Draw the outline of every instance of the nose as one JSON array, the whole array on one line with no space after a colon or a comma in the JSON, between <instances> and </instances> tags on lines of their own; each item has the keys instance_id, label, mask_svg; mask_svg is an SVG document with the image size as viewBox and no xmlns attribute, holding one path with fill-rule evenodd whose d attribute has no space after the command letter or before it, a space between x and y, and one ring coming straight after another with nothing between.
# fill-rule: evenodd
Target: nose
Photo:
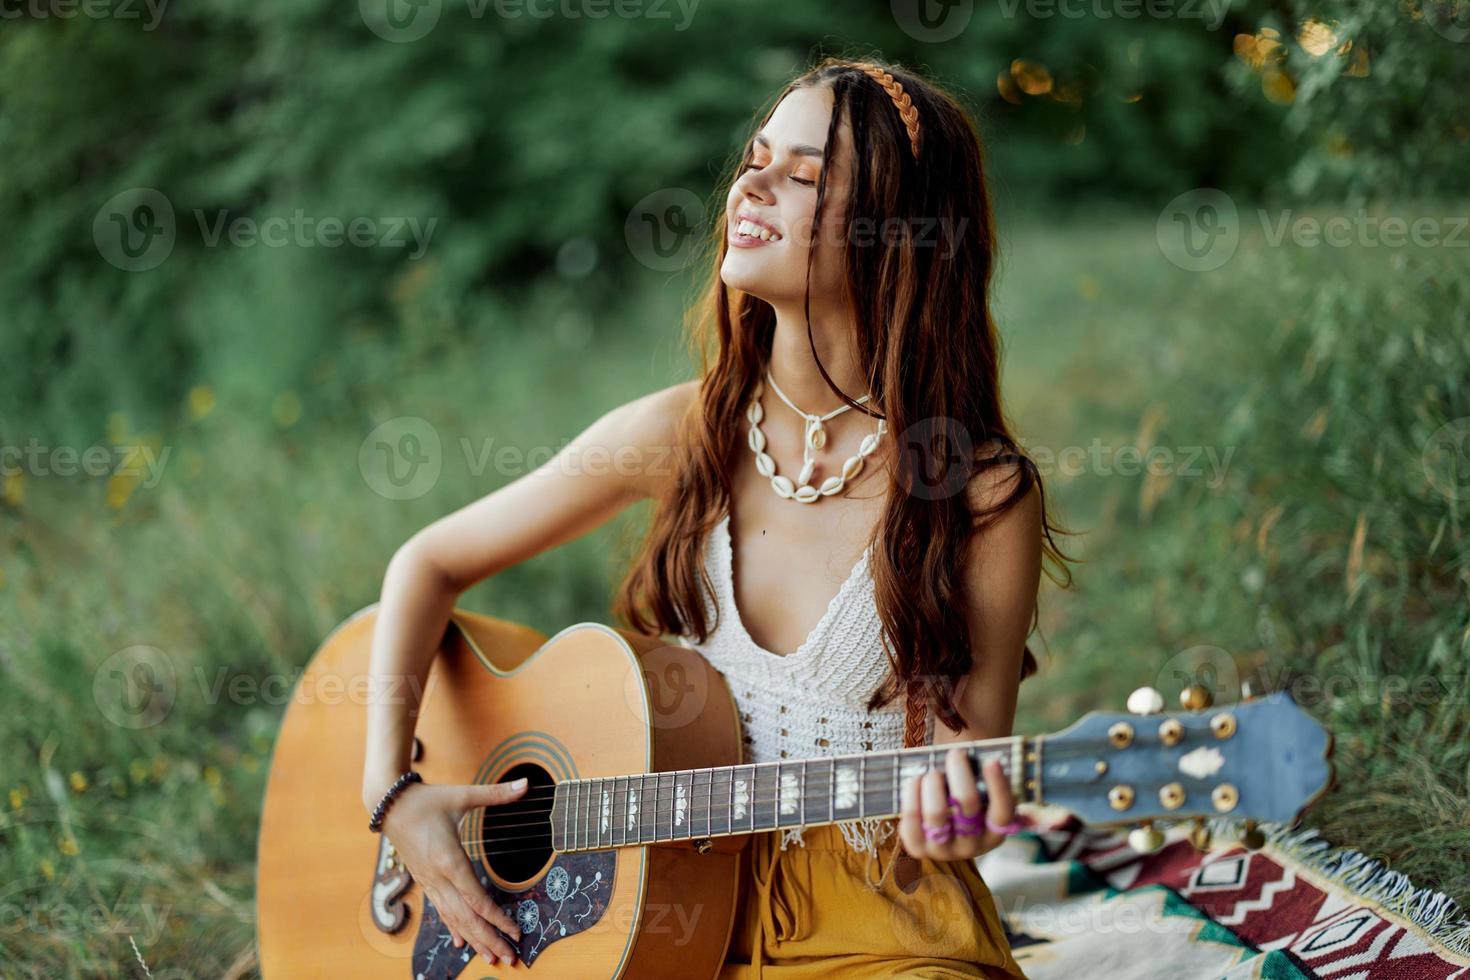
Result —
<instances>
[{"instance_id":1,"label":"nose","mask_svg":"<svg viewBox=\"0 0 1470 980\"><path fill-rule=\"evenodd\" d=\"M768 181L762 176L772 168L768 167L761 170L747 169L736 182L736 189L742 197L751 201L766 204L772 203L773 197Z\"/></svg>"}]
</instances>

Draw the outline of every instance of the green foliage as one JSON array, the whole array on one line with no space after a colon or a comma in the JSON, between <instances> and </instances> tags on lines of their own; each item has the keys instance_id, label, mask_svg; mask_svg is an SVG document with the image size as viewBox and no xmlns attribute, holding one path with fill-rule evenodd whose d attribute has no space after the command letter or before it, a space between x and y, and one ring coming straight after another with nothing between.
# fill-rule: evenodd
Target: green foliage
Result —
<instances>
[{"instance_id":1,"label":"green foliage","mask_svg":"<svg viewBox=\"0 0 1470 980\"><path fill-rule=\"evenodd\" d=\"M1028 298L1037 280L1063 269L1097 298L1080 303L1065 294L1011 320L1014 408L1039 450L1072 444L1168 450L1174 462L1122 473L1116 456L1050 484L1066 518L1082 534L1069 543L1083 560L1074 592L1049 594L1042 602L1051 663L1023 689L1023 725L1052 728L1100 704L1121 705L1132 687L1154 685L1171 698L1190 680L1233 698L1244 680L1256 691L1287 688L1337 733L1338 792L1307 817L1331 841L1364 849L1424 885L1470 899L1470 840L1461 818L1470 796L1470 679L1463 668L1470 650L1470 442L1470 279L1463 250L1291 248L1248 239L1227 267L1207 274L1173 271L1147 255L1149 228L1131 226L1122 234L1088 234L1060 249L1044 237L1050 270L1037 272L1041 244L1024 235L1017 241L1005 294ZM1140 296L1167 315L1141 315L1124 297ZM1411 213L1453 215L1463 208L1425 206ZM1194 447L1204 447L1195 473L1183 468ZM1051 306L1077 322L1054 323Z\"/></svg>"},{"instance_id":2,"label":"green foliage","mask_svg":"<svg viewBox=\"0 0 1470 980\"><path fill-rule=\"evenodd\" d=\"M703 199L750 119L796 70L820 53L878 54L934 73L977 109L991 146L993 181L1005 205L1063 208L1076 198L1127 197L1153 208L1197 185L1257 196L1425 194L1464 191L1466 47L1444 38L1434 19L1375 4L1328 16L1303 1L1162 5L1186 16L1076 16L1039 0L977 5L963 31L942 45L915 39L884 5L844 9L840 32L822 8L766 2L668 5L669 18L500 16L481 0L444 0L432 31L406 44L382 39L361 8L327 3L216 3L165 6L160 23L79 16L8 22L0 43L0 67L8 81L0 118L8 165L0 175L0 211L11 221L11 247L0 269L0 361L28 368L0 390L0 430L76 441L96 437L108 412L124 411L150 428L175 420L186 391L204 381L265 412L278 391L311 389L339 352L343 332L432 343L483 341L512 293L554 269L564 246L593 250L594 275L577 285L583 310L606 304L631 266L622 225L634 204L660 188L686 187ZM221 221L287 219L299 212L312 222L362 218L434 221L428 254L415 260L402 248L307 245L239 247L210 237ZM153 187L175 210L178 241L160 267L132 273L100 260L92 226L117 193ZM1294 36L1315 15L1369 56L1369 77L1342 77L1349 57L1308 55ZM1241 39L1272 26L1283 42L1253 70L1236 51ZM1290 106L1265 98L1291 91Z\"/></svg>"}]
</instances>

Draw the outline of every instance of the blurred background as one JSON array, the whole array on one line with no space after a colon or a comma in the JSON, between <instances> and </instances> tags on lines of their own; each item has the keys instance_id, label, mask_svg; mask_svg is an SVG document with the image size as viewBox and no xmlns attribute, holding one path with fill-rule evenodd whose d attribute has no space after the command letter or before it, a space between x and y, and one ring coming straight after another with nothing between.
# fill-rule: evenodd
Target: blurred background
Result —
<instances>
[{"instance_id":1,"label":"blurred background","mask_svg":"<svg viewBox=\"0 0 1470 980\"><path fill-rule=\"evenodd\" d=\"M1288 688L1338 733L1339 787L1307 823L1462 901L1470 898L1470 681L1470 166L1470 4L1463 0L1314 3L1307 0L930 0L792 4L768 0L259 0L7 0L0 8L0 212L9 227L0 264L0 759L0 969L8 976L254 976L253 850L272 738L298 672L333 626L377 597L387 558L415 529L529 471L611 406L694 375L680 332L715 186L755 116L792 76L822 54L876 55L932 74L973 106L987 141L1004 263L994 303L1006 344L1006 400L1080 560L1072 589L1042 595L1041 674L1023 685L1018 731L1056 730L1087 709L1119 707L1134 687ZM610 593L647 511L639 506L604 529L476 586L462 605L552 632L580 620L609 620Z\"/></svg>"}]
</instances>

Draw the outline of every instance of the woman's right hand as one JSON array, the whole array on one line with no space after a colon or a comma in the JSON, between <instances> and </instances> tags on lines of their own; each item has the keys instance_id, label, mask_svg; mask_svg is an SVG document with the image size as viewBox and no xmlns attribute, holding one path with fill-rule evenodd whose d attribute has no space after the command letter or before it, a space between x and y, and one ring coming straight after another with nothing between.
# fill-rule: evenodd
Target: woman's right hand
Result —
<instances>
[{"instance_id":1,"label":"woman's right hand","mask_svg":"<svg viewBox=\"0 0 1470 980\"><path fill-rule=\"evenodd\" d=\"M401 791L384 817L382 827L412 878L421 887L449 929L456 948L467 942L489 963L496 964L498 956L507 966L515 962L516 952L496 928L519 941L521 934L518 925L497 906L480 882L460 841L459 822L466 811L475 807L499 805L519 798L525 791L526 779L483 785L436 785L414 782Z\"/></svg>"}]
</instances>

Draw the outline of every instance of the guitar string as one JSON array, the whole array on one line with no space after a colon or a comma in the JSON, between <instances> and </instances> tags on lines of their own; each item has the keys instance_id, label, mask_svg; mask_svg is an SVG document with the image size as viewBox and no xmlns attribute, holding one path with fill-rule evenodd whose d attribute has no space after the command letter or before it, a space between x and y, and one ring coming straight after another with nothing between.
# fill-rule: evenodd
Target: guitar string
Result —
<instances>
[{"instance_id":1,"label":"guitar string","mask_svg":"<svg viewBox=\"0 0 1470 980\"><path fill-rule=\"evenodd\" d=\"M499 806L481 808L489 819L481 819L480 830L495 833L494 837L482 837L477 840L480 845L550 837L554 834L552 810L543 807L510 809L517 801ZM741 818L733 815L732 804L707 801L686 806L684 820L692 827L697 819L704 818L709 826L715 815L721 813L732 813L730 824L738 822ZM821 795L818 787L808 787L805 795L794 800L785 798L800 808L803 803L809 804L814 815L822 813L822 800L830 800L830 796ZM662 811L672 801L663 796L652 804L648 812L653 812L654 829L657 833L657 825L674 819L671 807L666 819ZM782 801L782 795L757 796L748 805L752 816L756 816L758 809L779 807ZM516 817L537 814L537 819L509 823L495 818L504 815ZM501 831L538 827L538 833L519 835L504 835ZM853 819L880 819L876 816L870 817L847 815L828 821L818 821L811 824ZM601 814L601 807L597 806L584 813L588 817L595 818ZM987 805L988 794L981 787L982 806ZM620 812L626 808L626 800L619 803L615 810ZM469 844L476 841L461 836L462 843ZM828 813L836 813L835 806L828 805ZM638 826L648 828L648 824L640 819ZM870 788L864 791L864 798L871 794ZM585 815L579 810L577 817ZM889 792L886 784L883 792Z\"/></svg>"},{"instance_id":2,"label":"guitar string","mask_svg":"<svg viewBox=\"0 0 1470 980\"><path fill-rule=\"evenodd\" d=\"M606 777L594 777L555 784L542 784L531 788L521 796L504 804L476 808L487 814L517 816L539 814L545 815L530 822L509 823L493 818L481 822L491 824L494 830L515 829L526 827L550 827L558 789L575 785L591 786L595 782L610 784L602 791L611 797L610 804L622 793L622 800L617 802L618 811L626 809L629 789L635 790L646 798L651 794L655 797L650 808L657 809L675 803L665 795L671 787L661 784L662 776L693 774L696 770L678 770L647 774ZM765 807L779 806L783 795L773 784L775 773L767 772L767 780L752 779L757 784L755 791L748 796L746 803L752 811ZM830 797L831 773L818 773L821 785L805 787L795 801L799 807L804 803L814 803L820 813L821 799ZM695 801L685 807L691 821L698 816L709 817L718 812L729 812L733 804ZM865 773L862 794L865 798L874 787L867 785L876 779L882 782L885 792L892 777L892 769L886 774L880 771ZM697 796L701 788L694 784L691 777L690 782L673 784L685 787L692 798ZM1089 756L1095 754L1085 751L1061 753L1064 757L1078 755ZM777 791L769 796L760 793L763 785ZM586 812L590 816L600 813L600 803ZM719 790L722 795L728 792L733 784L733 779ZM708 792L715 786L713 778L702 789ZM1047 759L1055 761L1060 753L1050 752ZM657 780L652 787L646 786L645 781L650 778ZM569 799L570 791L562 789L563 799ZM1003 770L1009 769L1009 762L1003 758ZM526 839L530 838L509 837L501 840ZM824 788L828 789L828 797L821 795ZM617 785L616 780L626 780L622 786ZM860 817L845 817L841 819L864 819ZM800 762L783 765L801 766ZM524 806L528 803L536 803L534 807ZM982 785L982 798L987 796ZM1056 786L1058 781L1054 778L1051 785ZM578 806L584 801L573 800Z\"/></svg>"}]
</instances>

